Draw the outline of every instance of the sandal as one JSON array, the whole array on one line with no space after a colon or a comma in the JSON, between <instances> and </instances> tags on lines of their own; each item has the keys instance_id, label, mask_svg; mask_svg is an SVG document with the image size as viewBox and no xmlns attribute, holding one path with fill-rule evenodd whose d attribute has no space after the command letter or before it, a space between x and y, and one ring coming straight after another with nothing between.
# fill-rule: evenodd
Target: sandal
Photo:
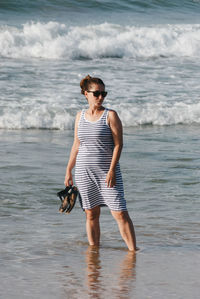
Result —
<instances>
[{"instance_id":1,"label":"sandal","mask_svg":"<svg viewBox=\"0 0 200 299\"><path fill-rule=\"evenodd\" d=\"M70 213L75 205L77 196L78 194L78 190L76 186L70 186L72 185L68 186L63 190L62 190L56 194L60 198L61 202L61 205L59 209L59 210L62 214L63 212L67 213Z\"/></svg>"}]
</instances>

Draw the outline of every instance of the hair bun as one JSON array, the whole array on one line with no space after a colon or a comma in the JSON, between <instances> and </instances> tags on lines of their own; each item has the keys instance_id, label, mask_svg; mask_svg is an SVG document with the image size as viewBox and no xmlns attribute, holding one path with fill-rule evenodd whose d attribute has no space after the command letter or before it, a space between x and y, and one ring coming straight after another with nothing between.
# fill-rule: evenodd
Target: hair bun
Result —
<instances>
[{"instance_id":1,"label":"hair bun","mask_svg":"<svg viewBox=\"0 0 200 299\"><path fill-rule=\"evenodd\" d=\"M81 89L81 93L84 94L84 93L87 89L88 83L92 77L88 74L86 77L81 80L80 85Z\"/></svg>"},{"instance_id":2,"label":"hair bun","mask_svg":"<svg viewBox=\"0 0 200 299\"><path fill-rule=\"evenodd\" d=\"M86 90L87 91L88 90L91 84L99 84L104 86L105 88L105 84L104 83L100 78L92 77L88 74L86 77L81 80L80 85L81 89L81 93L84 94Z\"/></svg>"}]
</instances>

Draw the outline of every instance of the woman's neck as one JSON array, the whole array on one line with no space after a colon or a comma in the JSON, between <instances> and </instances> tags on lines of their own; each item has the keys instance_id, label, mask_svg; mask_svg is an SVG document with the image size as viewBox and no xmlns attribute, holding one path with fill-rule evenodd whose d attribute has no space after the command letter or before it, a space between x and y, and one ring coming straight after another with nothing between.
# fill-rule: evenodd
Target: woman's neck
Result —
<instances>
[{"instance_id":1,"label":"woman's neck","mask_svg":"<svg viewBox=\"0 0 200 299\"><path fill-rule=\"evenodd\" d=\"M96 115L103 111L104 110L106 109L102 106L98 107L93 107L95 106L92 107L90 106L87 111L87 113L92 115Z\"/></svg>"}]
</instances>

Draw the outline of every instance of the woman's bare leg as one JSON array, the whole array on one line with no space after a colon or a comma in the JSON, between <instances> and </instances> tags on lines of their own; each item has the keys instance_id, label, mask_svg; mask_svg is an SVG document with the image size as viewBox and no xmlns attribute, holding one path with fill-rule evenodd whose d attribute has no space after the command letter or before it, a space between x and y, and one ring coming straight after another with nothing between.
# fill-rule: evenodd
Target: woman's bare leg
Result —
<instances>
[{"instance_id":1,"label":"woman's bare leg","mask_svg":"<svg viewBox=\"0 0 200 299\"><path fill-rule=\"evenodd\" d=\"M134 228L132 221L129 216L128 212L126 211L111 211L111 213L117 222L121 235L127 246L130 251L136 251L136 240Z\"/></svg>"},{"instance_id":2,"label":"woman's bare leg","mask_svg":"<svg viewBox=\"0 0 200 299\"><path fill-rule=\"evenodd\" d=\"M100 226L99 222L100 212L100 207L98 206L92 209L86 210L85 209L86 217L86 230L89 243L91 245L99 246L100 238Z\"/></svg>"}]
</instances>

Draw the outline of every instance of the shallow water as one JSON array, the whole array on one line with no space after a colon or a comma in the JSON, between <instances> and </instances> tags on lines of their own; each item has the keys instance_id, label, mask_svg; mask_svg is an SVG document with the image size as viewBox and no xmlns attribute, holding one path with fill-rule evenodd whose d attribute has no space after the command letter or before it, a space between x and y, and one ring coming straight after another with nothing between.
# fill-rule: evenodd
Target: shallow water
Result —
<instances>
[{"instance_id":1,"label":"shallow water","mask_svg":"<svg viewBox=\"0 0 200 299\"><path fill-rule=\"evenodd\" d=\"M73 131L68 132L43 130L0 131L1 143L1 185L0 189L1 203L0 220L1 224L0 271L1 282L0 293L2 298L56 298L103 298L107 296L114 298L196 298L199 291L199 222L199 172L200 168L198 126L177 126L175 127L154 127L129 129L124 131L124 147L121 163L129 212L134 223L140 251L134 256L128 252L119 234L115 222L106 208L102 208L101 221L101 246L99 250L88 247L85 229L85 216L78 203L70 215L62 215L57 212L60 204L55 193L63 188L64 172L73 137Z\"/></svg>"}]
</instances>

